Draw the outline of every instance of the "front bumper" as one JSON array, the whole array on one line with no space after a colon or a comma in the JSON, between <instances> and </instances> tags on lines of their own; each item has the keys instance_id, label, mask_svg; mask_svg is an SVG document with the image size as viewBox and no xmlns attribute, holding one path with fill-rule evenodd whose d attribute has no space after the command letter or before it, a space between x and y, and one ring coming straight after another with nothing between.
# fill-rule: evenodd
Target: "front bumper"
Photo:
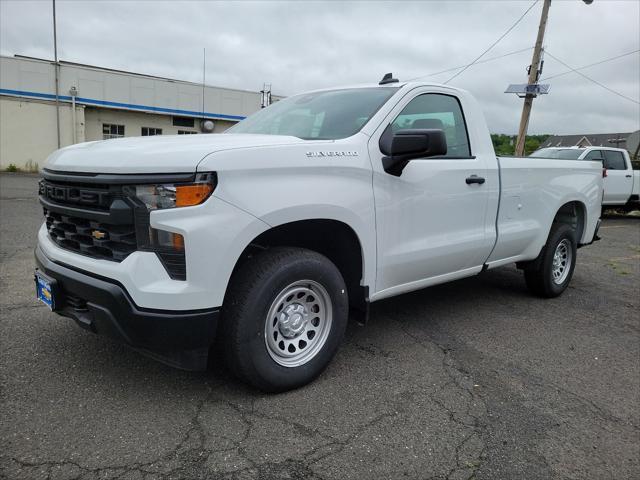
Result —
<instances>
[{"instance_id":1,"label":"front bumper","mask_svg":"<svg viewBox=\"0 0 640 480\"><path fill-rule=\"evenodd\" d=\"M189 370L202 370L206 368L209 349L215 337L220 308L210 308L190 311L162 310L137 307L123 286L116 281L102 277L55 262L48 258L39 246L35 250L36 267L42 272L55 281L56 300L55 313L74 319L78 325L95 333L112 337L148 355L172 366Z\"/></svg>"}]
</instances>

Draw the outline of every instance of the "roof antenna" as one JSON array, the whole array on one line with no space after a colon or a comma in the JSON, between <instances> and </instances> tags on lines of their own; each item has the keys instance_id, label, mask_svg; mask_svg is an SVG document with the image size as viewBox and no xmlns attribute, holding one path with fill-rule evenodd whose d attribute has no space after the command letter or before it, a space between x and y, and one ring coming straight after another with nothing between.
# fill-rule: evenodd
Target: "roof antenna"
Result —
<instances>
[{"instance_id":1,"label":"roof antenna","mask_svg":"<svg viewBox=\"0 0 640 480\"><path fill-rule=\"evenodd\" d=\"M399 80L395 78L393 78L393 74L391 73L386 73L383 77L381 81L380 80L379 85L382 85L399 82Z\"/></svg>"}]
</instances>

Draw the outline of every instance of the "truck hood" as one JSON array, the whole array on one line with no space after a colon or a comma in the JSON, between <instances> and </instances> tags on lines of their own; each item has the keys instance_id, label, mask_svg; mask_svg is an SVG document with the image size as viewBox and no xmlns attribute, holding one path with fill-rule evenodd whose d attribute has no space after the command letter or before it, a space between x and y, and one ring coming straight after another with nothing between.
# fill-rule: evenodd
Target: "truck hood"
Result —
<instances>
[{"instance_id":1,"label":"truck hood","mask_svg":"<svg viewBox=\"0 0 640 480\"><path fill-rule=\"evenodd\" d=\"M50 155L45 164L46 169L58 171L93 173L183 173L196 171L198 165L205 156L219 151L270 146L299 144L306 142L296 137L288 136L244 134L199 134L124 138L82 143L60 149Z\"/></svg>"}]
</instances>

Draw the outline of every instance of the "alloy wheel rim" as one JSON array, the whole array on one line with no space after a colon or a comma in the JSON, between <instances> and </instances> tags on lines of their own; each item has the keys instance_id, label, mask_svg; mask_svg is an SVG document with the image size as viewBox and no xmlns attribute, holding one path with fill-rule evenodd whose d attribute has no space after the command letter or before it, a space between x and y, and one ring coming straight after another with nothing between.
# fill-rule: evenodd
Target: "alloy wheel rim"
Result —
<instances>
[{"instance_id":1,"label":"alloy wheel rim","mask_svg":"<svg viewBox=\"0 0 640 480\"><path fill-rule=\"evenodd\" d=\"M269 354L276 363L286 367L297 367L307 363L318 354L327 341L332 323L332 304L327 290L320 284L311 280L302 280L293 283L286 287L277 295L272 303L265 321L265 343Z\"/></svg>"},{"instance_id":2,"label":"alloy wheel rim","mask_svg":"<svg viewBox=\"0 0 640 480\"><path fill-rule=\"evenodd\" d=\"M566 239L563 239L557 246L553 256L552 269L552 278L554 283L558 285L562 284L567 278L569 274L573 255L570 242Z\"/></svg>"}]
</instances>

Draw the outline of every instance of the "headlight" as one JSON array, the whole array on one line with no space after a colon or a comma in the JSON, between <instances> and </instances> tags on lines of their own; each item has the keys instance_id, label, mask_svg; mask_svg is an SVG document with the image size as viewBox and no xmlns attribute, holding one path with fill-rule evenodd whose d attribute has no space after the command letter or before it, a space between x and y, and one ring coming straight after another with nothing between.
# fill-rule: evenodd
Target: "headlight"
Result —
<instances>
[{"instance_id":1,"label":"headlight","mask_svg":"<svg viewBox=\"0 0 640 480\"><path fill-rule=\"evenodd\" d=\"M175 280L186 280L185 240L181 234L154 228L150 226L150 212L156 210L175 208L202 204L206 199L210 197L216 186L217 178L216 173L197 173L191 183L175 183L128 185L123 188L124 195L134 204L137 250L155 252L167 271L170 277Z\"/></svg>"},{"instance_id":2,"label":"headlight","mask_svg":"<svg viewBox=\"0 0 640 480\"><path fill-rule=\"evenodd\" d=\"M194 182L190 183L134 185L125 187L125 194L135 198L144 203L149 211L154 210L198 205L202 203L211 195L214 190L216 181L216 177L214 173L200 173L196 175Z\"/></svg>"}]
</instances>

